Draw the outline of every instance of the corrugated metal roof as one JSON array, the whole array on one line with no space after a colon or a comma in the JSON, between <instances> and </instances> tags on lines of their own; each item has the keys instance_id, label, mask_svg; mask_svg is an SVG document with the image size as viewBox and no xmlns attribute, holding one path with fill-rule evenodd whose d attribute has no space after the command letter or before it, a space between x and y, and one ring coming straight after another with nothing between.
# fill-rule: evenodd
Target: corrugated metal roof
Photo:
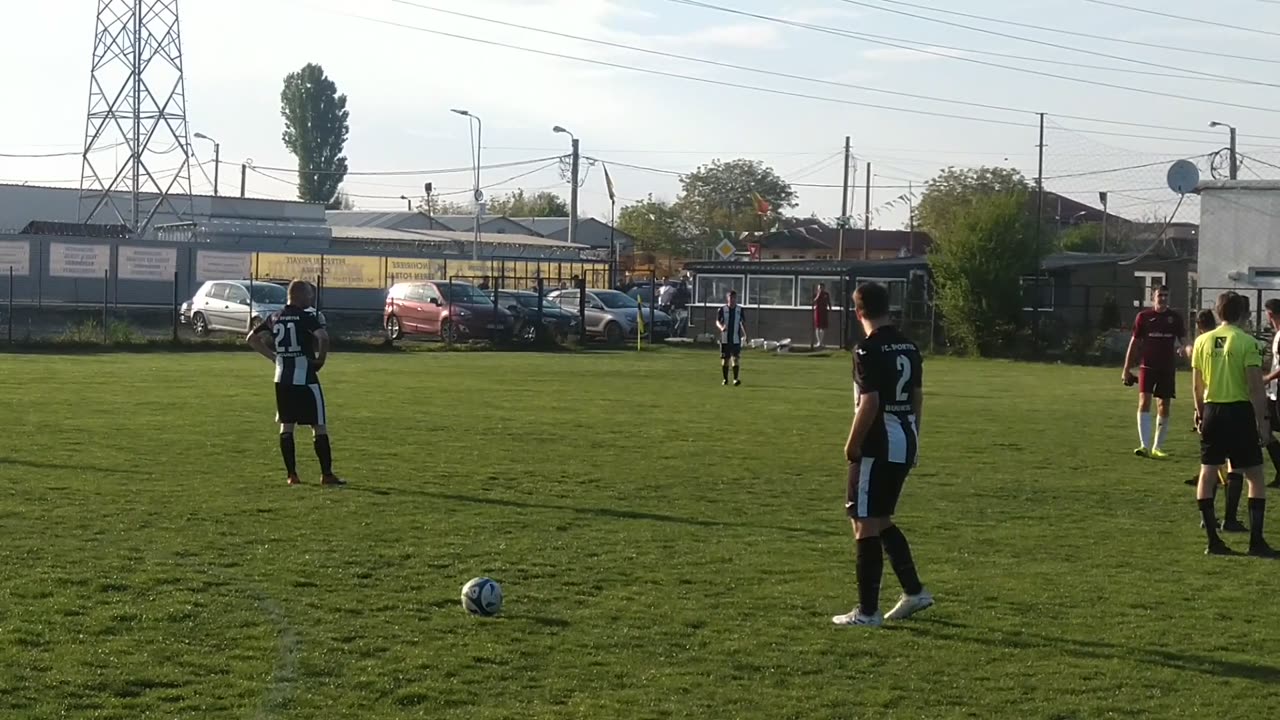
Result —
<instances>
[{"instance_id":1,"label":"corrugated metal roof","mask_svg":"<svg viewBox=\"0 0 1280 720\"><path fill-rule=\"evenodd\" d=\"M476 238L472 232L413 230L402 230L374 227L358 227L334 225L331 228L334 240L378 240L429 243L471 243ZM509 233L480 233L479 238L480 242L485 244L551 248L566 250L589 250L589 246L534 236Z\"/></svg>"}]
</instances>

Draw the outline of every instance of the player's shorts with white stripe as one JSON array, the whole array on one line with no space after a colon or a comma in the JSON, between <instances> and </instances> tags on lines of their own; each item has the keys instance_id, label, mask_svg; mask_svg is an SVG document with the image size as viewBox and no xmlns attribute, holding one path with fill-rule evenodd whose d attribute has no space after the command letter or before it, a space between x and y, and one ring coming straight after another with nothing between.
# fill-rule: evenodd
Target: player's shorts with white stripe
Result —
<instances>
[{"instance_id":1,"label":"player's shorts with white stripe","mask_svg":"<svg viewBox=\"0 0 1280 720\"><path fill-rule=\"evenodd\" d=\"M857 519L890 517L895 514L896 506L912 466L908 464L891 462L881 459L863 457L857 462L849 465L845 508L848 516Z\"/></svg>"},{"instance_id":2,"label":"player's shorts with white stripe","mask_svg":"<svg viewBox=\"0 0 1280 720\"><path fill-rule=\"evenodd\" d=\"M283 424L295 424L315 427L327 425L326 411L323 392L319 384L296 385L287 383L275 383L277 414L277 422Z\"/></svg>"}]
</instances>

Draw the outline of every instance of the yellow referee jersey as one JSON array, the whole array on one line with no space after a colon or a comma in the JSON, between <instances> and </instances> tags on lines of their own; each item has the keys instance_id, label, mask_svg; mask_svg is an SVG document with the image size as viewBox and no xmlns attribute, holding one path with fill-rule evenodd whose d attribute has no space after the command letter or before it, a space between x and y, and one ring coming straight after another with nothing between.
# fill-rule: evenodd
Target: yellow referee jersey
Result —
<instances>
[{"instance_id":1,"label":"yellow referee jersey","mask_svg":"<svg viewBox=\"0 0 1280 720\"><path fill-rule=\"evenodd\" d=\"M1235 325L1225 324L1201 335L1195 341L1192 358L1192 366L1201 373L1204 385L1204 403L1234 403L1250 401L1247 373L1248 368L1262 368L1262 356L1257 342L1249 333Z\"/></svg>"}]
</instances>

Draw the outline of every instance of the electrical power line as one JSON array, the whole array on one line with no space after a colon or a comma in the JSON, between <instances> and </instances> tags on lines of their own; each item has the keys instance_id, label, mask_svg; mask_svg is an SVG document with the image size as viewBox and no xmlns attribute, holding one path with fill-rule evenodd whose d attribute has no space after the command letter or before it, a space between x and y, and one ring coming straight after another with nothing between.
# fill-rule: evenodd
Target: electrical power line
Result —
<instances>
[{"instance_id":1,"label":"electrical power line","mask_svg":"<svg viewBox=\"0 0 1280 720\"><path fill-rule=\"evenodd\" d=\"M937 13L979 20L993 23L1095 40L1145 47L1164 51L1213 56L1245 61L1273 64L1280 64L1280 59L1264 58L1231 54L1201 49L1186 48L1134 40L1112 36L1108 36L1022 22L904 2L897 0L882 0L896 5L905 6Z\"/></svg>"},{"instance_id":2,"label":"electrical power line","mask_svg":"<svg viewBox=\"0 0 1280 720\"><path fill-rule=\"evenodd\" d=\"M347 171L345 176L409 176L440 175L467 172L471 173L476 169L473 165L459 168L415 170L367 171ZM499 169L516 167L550 161L558 161L561 156L553 156L503 163L481 165L479 169ZM257 169L281 172L304 172L312 174L339 174L338 171L314 169L300 170L292 168L265 166L249 166ZM224 165L240 166L235 161L219 161Z\"/></svg>"},{"instance_id":3,"label":"electrical power line","mask_svg":"<svg viewBox=\"0 0 1280 720\"><path fill-rule=\"evenodd\" d=\"M807 99L865 108L1015 127L1036 128L1036 124L878 104L843 99L693 76L554 52L415 26L390 20L333 11L337 14L374 23L443 37L594 65L718 86L727 87L794 98ZM1078 130L1078 132L1116 137L1126 137L1160 141L1191 142L1190 138L1177 138L1096 130ZM1133 123L1054 114L1059 117L1095 122L1129 125ZM1179 132L1200 133L1205 131L1174 128L1164 128Z\"/></svg>"},{"instance_id":4,"label":"electrical power line","mask_svg":"<svg viewBox=\"0 0 1280 720\"><path fill-rule=\"evenodd\" d=\"M1280 37L1280 32L1225 23L1206 19L1183 16L1150 9L1133 6L1107 0L1084 0L1084 2L1121 9L1133 12L1151 15L1188 22L1201 24L1251 33Z\"/></svg>"},{"instance_id":5,"label":"electrical power line","mask_svg":"<svg viewBox=\"0 0 1280 720\"><path fill-rule=\"evenodd\" d=\"M880 40L892 40L922 45L925 49L905 48L919 52L935 52L940 49L1057 65L1178 79L1265 86L1280 88L1280 84L1194 70L1185 71L1194 74L1161 72L1112 67L994 52L987 50L946 46L913 40L848 32L848 36L884 45ZM389 0L394 3L422 10L503 26L528 32L535 32L594 44L695 62L707 63L754 72L774 74L783 77L843 86L875 92L887 91L846 83L839 83L754 68L745 68L741 66L647 49L634 46L534 27L440 8L406 0ZM1056 48L1114 59L1160 69L1167 70L1167 65L1103 53L1083 51L1069 46L1049 44ZM706 3L693 3L700 7L707 7ZM1017 36L1005 35L1010 38L1026 40ZM807 26L807 23L795 23L799 26ZM905 93L891 93L914 97ZM901 44L889 46L902 48ZM925 96L921 99L936 99ZM1006 109L997 106L991 109Z\"/></svg>"}]
</instances>

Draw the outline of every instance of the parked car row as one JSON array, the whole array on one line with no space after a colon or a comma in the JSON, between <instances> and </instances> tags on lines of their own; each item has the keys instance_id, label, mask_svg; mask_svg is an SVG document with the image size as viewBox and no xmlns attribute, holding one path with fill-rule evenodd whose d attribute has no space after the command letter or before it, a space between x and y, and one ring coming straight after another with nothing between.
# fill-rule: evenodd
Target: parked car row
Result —
<instances>
[{"instance_id":1,"label":"parked car row","mask_svg":"<svg viewBox=\"0 0 1280 720\"><path fill-rule=\"evenodd\" d=\"M582 293L576 289L556 290L541 298L533 291L500 290L495 294L464 282L420 281L397 283L387 291L382 323L388 337L394 340L409 336L435 336L453 343L479 339L501 341L534 342L544 338L559 341L579 332ZM215 331L243 332L285 306L288 297L283 283L241 280L205 281L190 300L182 304L179 313L182 323L189 324L197 335L203 336ZM637 337L641 324L636 300L621 292L604 289L588 289L585 294L586 336L616 345ZM672 335L672 318L664 312L645 307L643 321L648 332L660 341Z\"/></svg>"}]
</instances>

